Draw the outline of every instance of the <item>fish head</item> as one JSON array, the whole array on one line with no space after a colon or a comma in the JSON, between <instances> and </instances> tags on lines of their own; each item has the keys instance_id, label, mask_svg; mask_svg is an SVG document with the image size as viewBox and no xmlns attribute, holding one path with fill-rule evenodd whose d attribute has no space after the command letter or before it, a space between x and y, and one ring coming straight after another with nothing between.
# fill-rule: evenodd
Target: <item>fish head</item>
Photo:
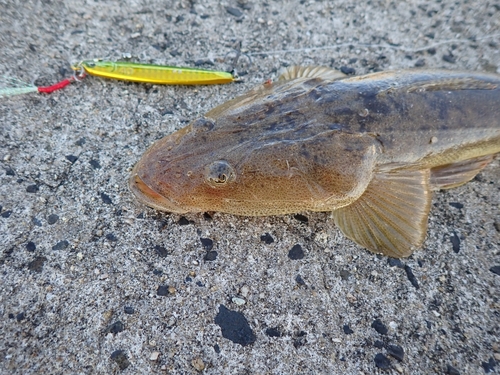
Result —
<instances>
[{"instance_id":1,"label":"fish head","mask_svg":"<svg viewBox=\"0 0 500 375\"><path fill-rule=\"evenodd\" d=\"M263 87L218 107L194 121L184 128L158 141L149 148L133 170L129 187L141 202L156 209L176 213L215 211L248 216L274 215L309 210L325 211L348 204L361 195L369 182L376 156L375 138L365 135L345 133L338 124L320 125L309 120L307 115L298 111L291 113L286 106L280 109L281 102L275 98L270 103L267 88ZM290 92L285 102L290 103Z\"/></svg>"}]
</instances>

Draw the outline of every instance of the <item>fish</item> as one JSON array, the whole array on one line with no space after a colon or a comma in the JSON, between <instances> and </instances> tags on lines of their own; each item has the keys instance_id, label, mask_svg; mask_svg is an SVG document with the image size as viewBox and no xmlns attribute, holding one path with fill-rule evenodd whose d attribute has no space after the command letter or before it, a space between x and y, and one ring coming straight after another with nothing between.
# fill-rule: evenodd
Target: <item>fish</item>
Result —
<instances>
[{"instance_id":1,"label":"fish","mask_svg":"<svg viewBox=\"0 0 500 375\"><path fill-rule=\"evenodd\" d=\"M246 93L215 108L183 128L155 142L145 153L133 169L129 182L130 189L140 202L155 209L180 214L195 212L217 212L247 216L281 215L309 211L331 211L336 225L351 240L370 251L397 258L408 257L424 243L433 192L462 185L476 176L500 151L500 75L490 73L437 70L398 70L378 72L359 76L347 76L332 68L292 66L286 69L275 82L267 81Z\"/></svg>"}]
</instances>

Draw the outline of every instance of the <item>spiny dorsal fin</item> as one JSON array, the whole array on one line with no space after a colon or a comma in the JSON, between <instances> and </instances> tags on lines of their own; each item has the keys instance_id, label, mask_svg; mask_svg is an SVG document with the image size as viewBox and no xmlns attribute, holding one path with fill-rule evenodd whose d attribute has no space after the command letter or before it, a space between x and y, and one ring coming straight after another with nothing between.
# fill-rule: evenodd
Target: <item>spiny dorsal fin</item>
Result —
<instances>
[{"instance_id":1,"label":"spiny dorsal fin","mask_svg":"<svg viewBox=\"0 0 500 375\"><path fill-rule=\"evenodd\" d=\"M345 235L374 253L380 253L397 258L410 256L414 249L418 247L423 243L427 228L428 214L430 209L431 197L429 178L430 174L429 170L407 171L402 170L389 172L377 172L362 196L353 203L333 212L335 222Z\"/></svg>"},{"instance_id":2,"label":"spiny dorsal fin","mask_svg":"<svg viewBox=\"0 0 500 375\"><path fill-rule=\"evenodd\" d=\"M331 68L319 66L290 66L285 69L278 78L278 81L283 81L290 80L298 78L320 78L331 81L347 77L346 75L339 71Z\"/></svg>"},{"instance_id":3,"label":"spiny dorsal fin","mask_svg":"<svg viewBox=\"0 0 500 375\"><path fill-rule=\"evenodd\" d=\"M459 186L469 181L473 178L489 163L493 160L493 154L470 159L437 167L431 169L430 181L432 190L446 189Z\"/></svg>"}]
</instances>

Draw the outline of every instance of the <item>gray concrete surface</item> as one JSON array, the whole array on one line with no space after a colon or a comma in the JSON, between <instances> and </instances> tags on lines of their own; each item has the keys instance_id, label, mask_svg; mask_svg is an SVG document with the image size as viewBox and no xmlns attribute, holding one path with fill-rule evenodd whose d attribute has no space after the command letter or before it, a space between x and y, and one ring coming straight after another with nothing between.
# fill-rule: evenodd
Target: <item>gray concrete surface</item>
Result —
<instances>
[{"instance_id":1,"label":"gray concrete surface","mask_svg":"<svg viewBox=\"0 0 500 375\"><path fill-rule=\"evenodd\" d=\"M227 69L223 59L238 40L254 62L251 67L242 67L244 83L220 86L178 87L143 85L91 78L49 96L36 94L0 99L0 374L198 374L446 374L480 374L499 371L500 277L489 269L500 264L500 164L498 158L470 183L459 188L435 194L425 248L399 263L371 254L342 236L329 213L305 213L307 224L292 216L249 218L220 214L180 216L160 213L138 204L126 186L131 168L153 141L184 126L188 121L270 77L282 67L297 64L355 68L356 74L395 68L423 67L500 72L500 4L497 0L385 1L199 1L26 1L0 0L0 73L49 85L71 74L68 64L96 56L116 60L129 53L138 61L193 66L198 59L214 62L205 68ZM244 315L250 329L241 329L238 344L223 336L222 326L230 332L224 308ZM290 259L289 250L298 243L304 251L303 259ZM210 243L199 238L211 238L216 260L204 260ZM399 361L392 344L402 348L405 357ZM260 238L268 232L275 242L267 243Z\"/></svg>"}]
</instances>

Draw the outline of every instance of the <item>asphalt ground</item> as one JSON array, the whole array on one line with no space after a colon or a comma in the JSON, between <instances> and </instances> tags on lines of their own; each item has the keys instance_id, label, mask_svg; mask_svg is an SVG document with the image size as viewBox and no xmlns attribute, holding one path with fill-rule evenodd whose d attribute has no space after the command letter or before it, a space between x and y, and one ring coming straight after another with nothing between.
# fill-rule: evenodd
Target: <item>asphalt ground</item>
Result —
<instances>
[{"instance_id":1,"label":"asphalt ground","mask_svg":"<svg viewBox=\"0 0 500 375\"><path fill-rule=\"evenodd\" d=\"M279 69L293 64L330 66L354 74L413 67L500 72L500 3L496 1L270 1L266 2L166 1L0 1L0 74L47 86L72 75L69 65L84 59L101 58L226 70L240 41L244 55L237 65L244 82L217 86L161 86L127 83L91 77L50 95L32 94L0 99L0 374L198 374L480 374L499 371L499 365L500 165L498 157L471 182L458 188L435 193L426 243L409 258L398 261L374 255L345 238L335 226L330 212L255 218L216 214L175 215L157 212L138 203L126 186L131 169L152 142L187 125L189 121L269 78L276 78Z\"/></svg>"}]
</instances>

